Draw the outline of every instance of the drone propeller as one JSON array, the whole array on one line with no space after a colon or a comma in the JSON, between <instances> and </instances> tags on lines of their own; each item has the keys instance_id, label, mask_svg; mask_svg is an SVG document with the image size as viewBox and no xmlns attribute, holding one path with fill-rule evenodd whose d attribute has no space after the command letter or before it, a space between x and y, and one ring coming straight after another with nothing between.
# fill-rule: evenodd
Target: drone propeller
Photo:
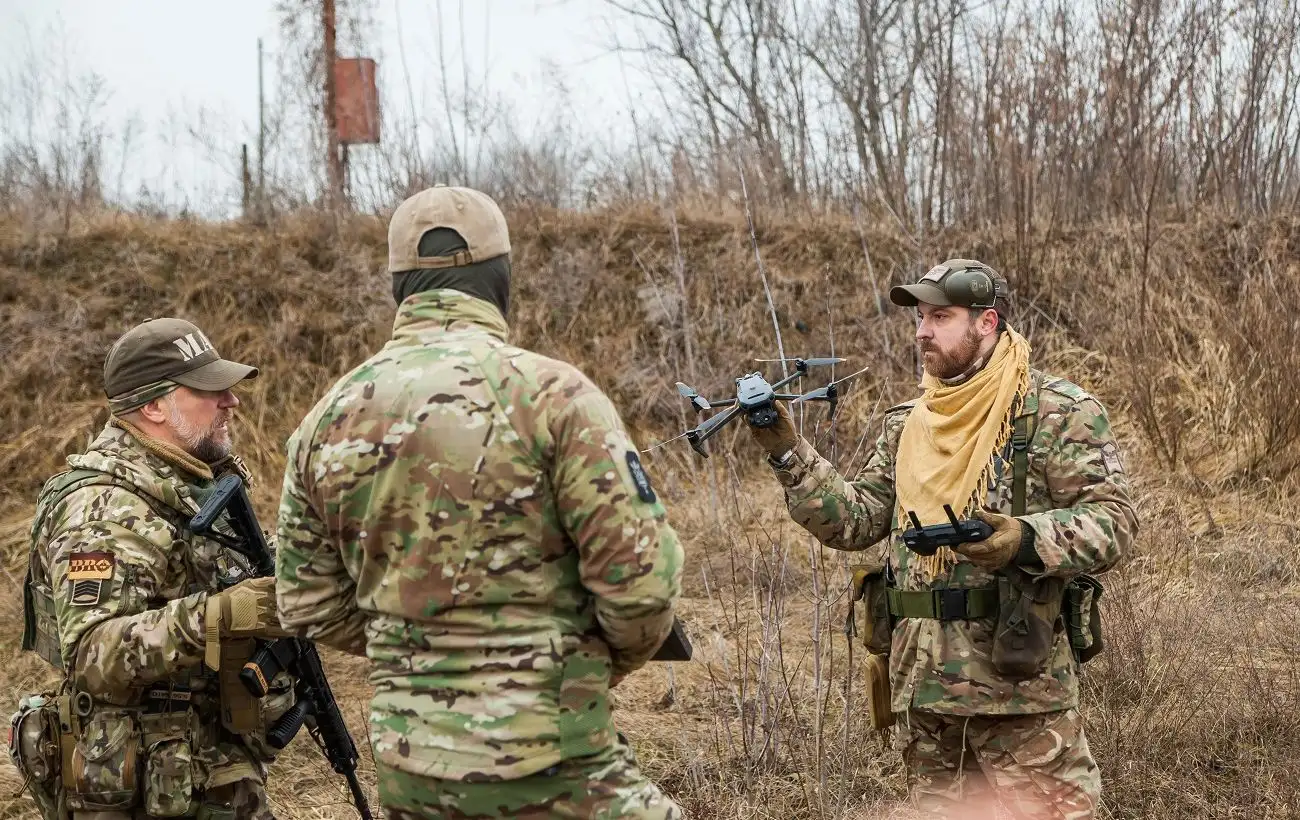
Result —
<instances>
[{"instance_id":1,"label":"drone propeller","mask_svg":"<svg viewBox=\"0 0 1300 820\"><path fill-rule=\"evenodd\" d=\"M801 362L807 367L828 366L844 362L846 359L842 357L825 357L804 359L785 357L787 358L765 359L756 359L753 361L762 362L782 362L786 361Z\"/></svg>"},{"instance_id":2,"label":"drone propeller","mask_svg":"<svg viewBox=\"0 0 1300 820\"><path fill-rule=\"evenodd\" d=\"M710 402L699 395L695 389L681 382L677 382L676 385L679 394L690 402L697 412L701 412L708 409L712 406Z\"/></svg>"},{"instance_id":3,"label":"drone propeller","mask_svg":"<svg viewBox=\"0 0 1300 820\"><path fill-rule=\"evenodd\" d=\"M841 378L822 387L808 392L792 400L790 404L820 400L831 403L830 415L834 416L838 401L841 396L839 387L865 373L870 368L864 368L859 371Z\"/></svg>"}]
</instances>

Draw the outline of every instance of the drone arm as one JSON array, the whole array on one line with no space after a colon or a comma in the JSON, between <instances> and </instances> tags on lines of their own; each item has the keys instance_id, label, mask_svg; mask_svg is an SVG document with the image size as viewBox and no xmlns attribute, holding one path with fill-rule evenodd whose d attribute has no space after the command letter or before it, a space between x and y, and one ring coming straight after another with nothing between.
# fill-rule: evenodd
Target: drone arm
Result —
<instances>
[{"instance_id":1,"label":"drone arm","mask_svg":"<svg viewBox=\"0 0 1300 820\"><path fill-rule=\"evenodd\" d=\"M771 388L775 391L800 378L805 375L803 370L795 370L797 371L784 378L772 384Z\"/></svg>"},{"instance_id":2,"label":"drone arm","mask_svg":"<svg viewBox=\"0 0 1300 820\"><path fill-rule=\"evenodd\" d=\"M731 407L724 412L710 418L696 428L698 435L696 440L702 442L706 440L740 414L743 410L733 401Z\"/></svg>"},{"instance_id":3,"label":"drone arm","mask_svg":"<svg viewBox=\"0 0 1300 820\"><path fill-rule=\"evenodd\" d=\"M737 400L733 398L729 399L709 402L709 408L713 409L733 406L737 404Z\"/></svg>"}]
</instances>

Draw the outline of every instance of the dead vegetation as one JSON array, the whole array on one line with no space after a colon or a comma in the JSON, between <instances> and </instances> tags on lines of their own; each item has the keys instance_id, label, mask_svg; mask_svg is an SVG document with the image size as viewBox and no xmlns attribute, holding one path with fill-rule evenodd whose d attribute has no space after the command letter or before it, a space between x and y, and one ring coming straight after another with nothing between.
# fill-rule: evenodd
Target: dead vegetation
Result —
<instances>
[{"instance_id":1,"label":"dead vegetation","mask_svg":"<svg viewBox=\"0 0 1300 820\"><path fill-rule=\"evenodd\" d=\"M1100 396L1112 413L1139 499L1142 529L1134 556L1106 580L1107 651L1086 670L1085 716L1108 796L1105 817L1160 820L1193 817L1295 818L1300 801L1300 679L1300 567L1293 510L1300 408L1291 391L1300 356L1293 342L1300 291L1300 224L1287 216L1240 223L1208 213L1154 226L1119 220L1041 234L944 231L921 240L841 215L767 209L756 212L754 232L788 355L840 354L871 370L831 427L809 410L804 428L845 471L861 464L885 407L914 393L910 316L883 303L889 285L949 256L981 257L1008 272L1038 365L1071 378ZM73 218L63 232L0 221L0 558L0 618L17 624L27 522L38 486L105 420L99 366L113 338L148 316L179 315L199 322L224 354L257 363L264 375L241 393L240 448L261 480L254 499L269 519L278 487L284 439L318 394L387 337L392 316L380 220L303 214L259 228L109 215ZM691 663L649 667L617 689L617 719L647 769L697 817L903 817L898 755L869 730L842 626L849 556L820 549L790 521L743 428L717 438L713 458L703 463L680 441L645 457L689 554L682 608L699 652ZM710 204L671 211L645 206L582 214L537 209L511 212L516 278L511 320L516 342L576 362L612 395L645 448L680 431L688 417L671 384L680 377L711 394L777 351L744 211ZM344 788L302 739L277 763L271 788L280 817L350 817ZM364 729L365 666L330 654L328 660L363 756L363 780L373 783ZM4 706L49 678L38 660L18 651L18 630L0 635ZM10 766L0 766L0 818L34 817Z\"/></svg>"}]
</instances>

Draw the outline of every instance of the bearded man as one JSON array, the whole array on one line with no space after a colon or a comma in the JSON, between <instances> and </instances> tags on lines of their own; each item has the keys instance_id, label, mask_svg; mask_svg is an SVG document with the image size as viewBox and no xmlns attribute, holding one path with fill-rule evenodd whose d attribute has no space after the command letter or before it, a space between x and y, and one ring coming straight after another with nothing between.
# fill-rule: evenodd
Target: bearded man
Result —
<instances>
[{"instance_id":1,"label":"bearded man","mask_svg":"<svg viewBox=\"0 0 1300 820\"><path fill-rule=\"evenodd\" d=\"M921 398L888 410L874 451L856 477L847 481L796 432L784 406L775 425L750 430L769 455L793 519L830 548L867 552L874 560L855 576L854 596L869 602L868 646L889 657L886 680L892 692L876 725L895 723L914 804L926 816L951 817L1092 818L1099 809L1101 785L1077 709L1079 665L1101 648L1096 603L1101 587L1092 577L1118 563L1138 529L1126 477L1105 410L1096 398L1069 381L1030 368L1030 344L1008 324L1009 284L994 268L975 260L954 259L932 268L916 283L891 289L891 302L918 310L916 337L924 368ZM949 522L945 504L961 518L977 518L993 530L984 540L941 548L929 556L909 550L903 537L913 513L923 526Z\"/></svg>"},{"instance_id":2,"label":"bearded man","mask_svg":"<svg viewBox=\"0 0 1300 820\"><path fill-rule=\"evenodd\" d=\"M264 733L294 702L290 679L282 674L273 679L270 693L258 703L245 693L236 676L252 650L252 638L284 636L275 613L274 578L253 578L244 559L212 538L197 536L187 528L219 476L230 470L248 476L232 449L230 421L239 402L231 388L259 372L253 367L222 359L199 327L177 318L148 320L123 335L110 349L103 370L111 416L87 452L68 457L69 468L47 481L37 505L25 591L24 644L64 674L59 693L25 697L15 718L15 757L45 818L111 820L160 817L271 818L263 784L272 754ZM216 529L231 535L223 520Z\"/></svg>"}]
</instances>

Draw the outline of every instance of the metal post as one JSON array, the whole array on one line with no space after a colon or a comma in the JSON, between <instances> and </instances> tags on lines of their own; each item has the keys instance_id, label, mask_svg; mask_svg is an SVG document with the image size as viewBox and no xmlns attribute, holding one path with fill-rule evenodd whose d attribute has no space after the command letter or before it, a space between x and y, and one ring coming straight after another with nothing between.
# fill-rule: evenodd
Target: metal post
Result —
<instances>
[{"instance_id":1,"label":"metal post","mask_svg":"<svg viewBox=\"0 0 1300 820\"><path fill-rule=\"evenodd\" d=\"M257 208L260 215L263 208L264 192L265 123L264 114L263 53L263 46L262 39L258 38L257 44L258 50L258 134L257 157L258 168L257 175Z\"/></svg>"},{"instance_id":2,"label":"metal post","mask_svg":"<svg viewBox=\"0 0 1300 820\"><path fill-rule=\"evenodd\" d=\"M241 171L242 193L242 214L245 219L249 218L250 214L250 194L251 182L249 165L248 146L244 142L241 146Z\"/></svg>"},{"instance_id":3,"label":"metal post","mask_svg":"<svg viewBox=\"0 0 1300 820\"><path fill-rule=\"evenodd\" d=\"M339 153L338 137L336 117L336 94L334 72L336 49L335 5L334 0L323 0L324 48L323 52L327 141L327 171L329 190L329 203L331 208L340 208L343 204L343 176Z\"/></svg>"}]
</instances>

